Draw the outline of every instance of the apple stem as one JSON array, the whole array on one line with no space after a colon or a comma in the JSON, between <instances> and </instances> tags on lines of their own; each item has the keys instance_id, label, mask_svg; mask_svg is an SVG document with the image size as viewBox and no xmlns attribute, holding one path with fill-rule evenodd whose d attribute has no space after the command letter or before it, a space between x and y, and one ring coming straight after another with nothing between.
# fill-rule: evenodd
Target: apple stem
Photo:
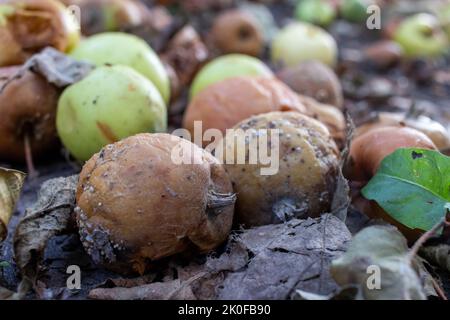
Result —
<instances>
[{"instance_id":1,"label":"apple stem","mask_svg":"<svg viewBox=\"0 0 450 320\"><path fill-rule=\"evenodd\" d=\"M208 192L207 199L207 210L208 214L215 216L221 213L221 209L228 206L233 205L236 201L236 194L232 193L228 193L224 194L213 191L215 190L211 190Z\"/></svg>"},{"instance_id":2,"label":"apple stem","mask_svg":"<svg viewBox=\"0 0 450 320\"><path fill-rule=\"evenodd\" d=\"M438 283L433 277L431 277L431 281L435 290L437 294L441 299L446 301L448 300L446 294L445 295L444 291Z\"/></svg>"},{"instance_id":3,"label":"apple stem","mask_svg":"<svg viewBox=\"0 0 450 320\"><path fill-rule=\"evenodd\" d=\"M24 133L24 146L25 156L28 174L29 179L34 179L38 176L38 172L35 168L34 166L33 159L30 142L28 134Z\"/></svg>"}]
</instances>

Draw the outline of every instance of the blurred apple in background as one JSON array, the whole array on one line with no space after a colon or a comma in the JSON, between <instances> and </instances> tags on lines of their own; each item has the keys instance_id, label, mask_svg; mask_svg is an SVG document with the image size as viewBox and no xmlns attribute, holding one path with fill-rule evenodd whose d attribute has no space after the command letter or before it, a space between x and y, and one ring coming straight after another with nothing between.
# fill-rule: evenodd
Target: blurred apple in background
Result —
<instances>
[{"instance_id":1,"label":"blurred apple in background","mask_svg":"<svg viewBox=\"0 0 450 320\"><path fill-rule=\"evenodd\" d=\"M401 45L406 55L412 57L429 57L438 56L445 53L449 48L449 41L439 22L438 18L433 15L426 13L420 13L407 18L402 22L400 24L394 33L394 40Z\"/></svg>"},{"instance_id":2,"label":"blurred apple in background","mask_svg":"<svg viewBox=\"0 0 450 320\"><path fill-rule=\"evenodd\" d=\"M0 1L0 66L4 66L24 63L31 55L40 51L47 46L51 46L62 52L69 52L78 42L80 37L79 28L76 21L63 4L55 0L13 0L8 1Z\"/></svg>"},{"instance_id":3,"label":"blurred apple in background","mask_svg":"<svg viewBox=\"0 0 450 320\"><path fill-rule=\"evenodd\" d=\"M221 56L211 61L201 69L194 79L190 91L190 97L191 99L202 90L209 85L231 77L246 76L263 76L272 77L273 75L272 71L259 59L249 56L241 54L229 54L227 55Z\"/></svg>"},{"instance_id":4,"label":"blurred apple in background","mask_svg":"<svg viewBox=\"0 0 450 320\"><path fill-rule=\"evenodd\" d=\"M334 67L337 61L338 49L336 41L329 33L317 26L304 22L294 22L282 29L275 37L272 43L271 56L272 62L276 64L280 64L284 66L294 66L301 62L309 60L317 60L329 66Z\"/></svg>"},{"instance_id":5,"label":"blurred apple in background","mask_svg":"<svg viewBox=\"0 0 450 320\"><path fill-rule=\"evenodd\" d=\"M295 11L295 16L298 20L308 22L325 27L329 25L333 22L336 17L337 12L335 7L330 1L326 0L301 0L297 5Z\"/></svg>"}]
</instances>

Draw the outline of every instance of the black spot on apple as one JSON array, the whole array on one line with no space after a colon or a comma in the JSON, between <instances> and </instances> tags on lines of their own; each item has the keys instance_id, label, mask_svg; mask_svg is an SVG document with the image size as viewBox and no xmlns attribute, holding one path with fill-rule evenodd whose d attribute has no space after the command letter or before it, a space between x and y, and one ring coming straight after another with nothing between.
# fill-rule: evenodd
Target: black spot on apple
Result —
<instances>
[{"instance_id":1,"label":"black spot on apple","mask_svg":"<svg viewBox=\"0 0 450 320\"><path fill-rule=\"evenodd\" d=\"M423 156L423 154L421 153L417 153L419 152L412 151L412 154L411 155L413 160L415 160L419 158L422 158Z\"/></svg>"}]
</instances>

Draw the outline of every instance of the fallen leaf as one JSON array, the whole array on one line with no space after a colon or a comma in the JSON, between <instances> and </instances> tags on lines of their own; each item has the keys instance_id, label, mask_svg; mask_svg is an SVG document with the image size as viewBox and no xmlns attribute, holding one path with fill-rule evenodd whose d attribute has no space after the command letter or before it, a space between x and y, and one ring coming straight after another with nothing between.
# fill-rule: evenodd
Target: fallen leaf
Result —
<instances>
[{"instance_id":1,"label":"fallen leaf","mask_svg":"<svg viewBox=\"0 0 450 320\"><path fill-rule=\"evenodd\" d=\"M362 190L363 197L377 202L392 218L411 229L417 229L427 231L442 220L446 212L445 206L450 202L450 158L436 151L413 148L403 148L397 150L383 160L376 174Z\"/></svg>"},{"instance_id":2,"label":"fallen leaf","mask_svg":"<svg viewBox=\"0 0 450 320\"><path fill-rule=\"evenodd\" d=\"M199 279L204 274L200 274L191 279L186 281L182 281L178 279L165 282L158 282L129 288L121 287L107 289L99 288L91 290L88 297L92 299L107 300L170 300L168 299L177 300L195 300L196 298L191 287L191 282Z\"/></svg>"},{"instance_id":3,"label":"fallen leaf","mask_svg":"<svg viewBox=\"0 0 450 320\"><path fill-rule=\"evenodd\" d=\"M7 226L12 215L14 211L15 206L20 194L25 178L25 173L18 171L9 169L1 168L0 166L0 241L2 241L6 238L7 232Z\"/></svg>"},{"instance_id":4,"label":"fallen leaf","mask_svg":"<svg viewBox=\"0 0 450 320\"><path fill-rule=\"evenodd\" d=\"M300 220L296 219L281 225L269 225L247 230L235 240L242 244L249 253L249 260L244 268L228 274L222 284L218 294L218 299L240 299L244 300L265 299L290 299L298 289L318 294L327 295L335 291L337 287L329 273L330 262L345 251L346 243L351 239L351 235L344 223L335 216L327 214L315 219Z\"/></svg>"},{"instance_id":5,"label":"fallen leaf","mask_svg":"<svg viewBox=\"0 0 450 320\"><path fill-rule=\"evenodd\" d=\"M345 251L346 243L352 238L343 221L328 213L320 218L303 220L294 219L284 224L264 226L242 231L231 236L224 252L217 256L211 254L203 264L192 263L187 266L177 266L178 278L160 282L156 282L131 288L118 287L112 288L98 288L90 291L89 297L95 299L242 299L246 300L261 299L288 299L294 296L296 290L306 290L313 293L327 295L337 291L338 287L329 274L330 262Z\"/></svg>"},{"instance_id":6,"label":"fallen leaf","mask_svg":"<svg viewBox=\"0 0 450 320\"><path fill-rule=\"evenodd\" d=\"M43 183L39 193L38 200L32 208L27 209L26 214L17 227L14 237L14 248L15 260L21 272L24 281L28 281L30 285L35 286L41 260L48 241L53 236L68 231L71 227L71 216L75 203L75 192L78 179L77 175L66 178L58 178L49 180ZM28 288L24 284L23 288Z\"/></svg>"},{"instance_id":7,"label":"fallen leaf","mask_svg":"<svg viewBox=\"0 0 450 320\"><path fill-rule=\"evenodd\" d=\"M89 72L93 70L94 66L89 63L75 60L72 58L51 47L47 47L39 53L35 54L24 63L17 72L17 73L1 84L0 89L0 93L13 80L22 76L24 72L31 70L41 75L50 83L59 88L63 88L79 81L86 76Z\"/></svg>"},{"instance_id":8,"label":"fallen leaf","mask_svg":"<svg viewBox=\"0 0 450 320\"><path fill-rule=\"evenodd\" d=\"M362 299L371 300L422 300L426 299L423 286L417 272L411 265L406 239L394 226L372 226L364 229L355 235L346 253L339 258L333 261L331 265L331 274L338 284L342 286L355 285L360 287ZM379 274L380 286L379 288L372 288L367 284L377 284L370 281Z\"/></svg>"},{"instance_id":9,"label":"fallen leaf","mask_svg":"<svg viewBox=\"0 0 450 320\"><path fill-rule=\"evenodd\" d=\"M431 263L432 263L449 272L450 272L450 245L443 243L444 244L439 244L431 246L425 246L420 250L420 254Z\"/></svg>"}]
</instances>

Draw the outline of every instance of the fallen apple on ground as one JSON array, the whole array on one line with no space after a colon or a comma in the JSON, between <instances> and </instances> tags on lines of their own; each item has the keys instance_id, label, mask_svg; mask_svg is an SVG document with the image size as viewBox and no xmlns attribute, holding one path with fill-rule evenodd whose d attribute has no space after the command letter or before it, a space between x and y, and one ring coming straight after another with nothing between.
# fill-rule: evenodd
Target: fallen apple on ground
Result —
<instances>
[{"instance_id":1,"label":"fallen apple on ground","mask_svg":"<svg viewBox=\"0 0 450 320\"><path fill-rule=\"evenodd\" d=\"M432 57L442 55L448 50L450 45L446 35L442 29L438 19L434 15L423 13L406 18L398 27L394 34L394 40L401 45L406 55L412 57Z\"/></svg>"},{"instance_id":2,"label":"fallen apple on ground","mask_svg":"<svg viewBox=\"0 0 450 320\"><path fill-rule=\"evenodd\" d=\"M170 82L166 71L158 56L146 42L135 36L118 32L109 32L92 36L84 40L70 53L73 58L90 62L100 66L108 64L117 65L125 65L134 69L153 82L153 83L159 91L165 102L168 103L170 96Z\"/></svg>"},{"instance_id":3,"label":"fallen apple on ground","mask_svg":"<svg viewBox=\"0 0 450 320\"><path fill-rule=\"evenodd\" d=\"M58 133L63 143L73 156L80 161L86 161L104 146L135 134L145 132L164 132L167 127L167 112L165 103L153 83L143 76L128 66L100 66L78 83L68 87L63 93L58 103L57 116L56 122Z\"/></svg>"},{"instance_id":4,"label":"fallen apple on ground","mask_svg":"<svg viewBox=\"0 0 450 320\"><path fill-rule=\"evenodd\" d=\"M328 0L301 0L297 5L295 11L295 15L298 20L307 22L315 24L326 27L331 24L334 20L336 16L336 9L334 5Z\"/></svg>"},{"instance_id":5,"label":"fallen apple on ground","mask_svg":"<svg viewBox=\"0 0 450 320\"><path fill-rule=\"evenodd\" d=\"M275 155L280 167L275 174L267 175L261 175L261 169L269 166L259 161L255 164L233 164L225 163L225 168L234 186L234 190L237 194L236 211L236 223L249 227L277 223L282 223L294 218L314 217L330 210L333 196L336 186L339 169L339 152L326 127L318 121L297 112L272 112L251 117L237 124L233 129L241 129L250 133L245 140L245 155L249 152L251 146L263 135L268 136L266 148L270 150L273 146L278 145L280 153ZM232 137L238 137L239 131L235 130L232 136L227 135L221 144L215 152L225 157L229 154L236 154L239 146ZM279 130L279 134L273 139L269 130ZM263 148L264 143L259 141L259 149Z\"/></svg>"},{"instance_id":6,"label":"fallen apple on ground","mask_svg":"<svg viewBox=\"0 0 450 320\"><path fill-rule=\"evenodd\" d=\"M229 54L227 55L221 56L213 60L202 68L193 80L190 91L190 97L191 99L198 94L198 93L209 85L220 81L229 78L241 76L259 76L272 77L273 75L272 71L259 59L249 56L241 54Z\"/></svg>"},{"instance_id":7,"label":"fallen apple on ground","mask_svg":"<svg viewBox=\"0 0 450 320\"><path fill-rule=\"evenodd\" d=\"M230 181L223 167L215 157L188 141L169 134L139 134L106 147L92 157L83 168L78 185L77 196L77 220L82 243L95 262L122 273L138 272L142 274L146 269L148 263L184 251L207 252L215 248L227 239L232 225L235 198ZM174 148L185 154L189 153L193 164L179 165L171 161ZM103 241L96 241L97 237L102 237Z\"/></svg>"},{"instance_id":8,"label":"fallen apple on ground","mask_svg":"<svg viewBox=\"0 0 450 320\"><path fill-rule=\"evenodd\" d=\"M0 2L0 67L9 65L20 64L24 62L32 55L49 46L53 47L62 52L68 52L78 43L80 36L78 26L64 5L58 1L54 0L18 0L14 1L9 0Z\"/></svg>"},{"instance_id":9,"label":"fallen apple on ground","mask_svg":"<svg viewBox=\"0 0 450 320\"><path fill-rule=\"evenodd\" d=\"M335 40L331 35L321 28L311 24L303 22L294 22L282 29L275 37L272 43L271 54L271 59L273 63L285 66L294 66L301 62L309 60L317 60L329 66L334 67L337 61L338 48Z\"/></svg>"}]
</instances>

